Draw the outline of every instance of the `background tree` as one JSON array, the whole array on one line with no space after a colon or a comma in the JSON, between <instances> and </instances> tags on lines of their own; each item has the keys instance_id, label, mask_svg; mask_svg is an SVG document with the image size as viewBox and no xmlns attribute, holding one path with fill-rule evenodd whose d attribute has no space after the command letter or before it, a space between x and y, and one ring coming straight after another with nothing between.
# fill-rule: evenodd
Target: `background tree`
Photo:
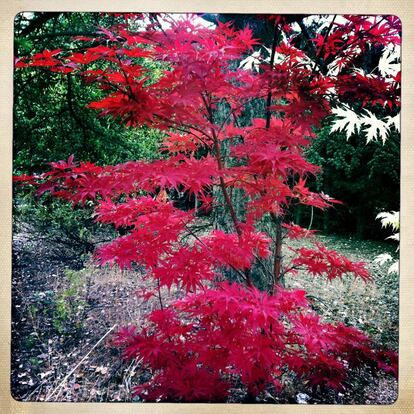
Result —
<instances>
[{"instance_id":1,"label":"background tree","mask_svg":"<svg viewBox=\"0 0 414 414\"><path fill-rule=\"evenodd\" d=\"M310 160L322 168L317 179L311 188L333 194L345 203L341 206L337 206L334 215L331 209L322 212L297 206L294 218L303 225L313 224L327 232L335 232L353 234L360 238L382 239L386 236L374 219L379 211L398 209L399 197L400 144L399 137L399 108L396 104L390 112L378 104L368 110L357 94L349 98L343 96L340 102L332 99L333 109L333 117L324 123L324 128L316 131L317 137L306 152ZM356 55L345 56L346 42L341 45L340 37L343 33L340 25L345 19L341 16L323 16L323 19L305 15L291 15L284 17L292 44L306 51L306 55L314 62L314 69L330 75L337 75L341 65L348 60L360 71L359 75L368 74L372 83L377 77L391 80L399 76L400 47L398 41L386 45L371 40L358 49ZM261 40L259 45L254 46L255 52L241 63L244 67L252 69L260 63L260 56L270 58L270 50L272 46L271 22L256 15L208 14L202 17L211 22L218 20L225 22L232 21L236 27L243 28L248 24L255 36ZM258 103L253 103L247 116L260 116L264 108ZM372 28L373 34L383 29L382 22L378 21L376 26ZM351 72L345 66L342 70L344 75ZM282 30L277 40L279 43L284 35ZM334 50L340 50L339 56L335 56ZM348 44L356 42L354 37ZM394 23L399 21L392 16ZM342 129L345 134L338 134Z\"/></svg>"},{"instance_id":2,"label":"background tree","mask_svg":"<svg viewBox=\"0 0 414 414\"><path fill-rule=\"evenodd\" d=\"M14 121L13 144L14 157L13 166L14 174L30 174L43 172L48 163L75 153L80 159L92 161L102 165L136 159L154 159L162 135L157 131L146 127L131 129L109 118L97 117L95 111L87 108L87 103L103 96L102 92L69 73L61 75L40 67L14 73ZM14 195L14 226L34 239L40 234L53 245L53 256L72 261L78 266L82 265L81 254L93 252L97 242L109 238L107 231L102 231L91 219L92 210L74 209L57 199L45 198L34 204L33 195L16 189ZM84 51L84 43L79 38L95 35L100 26L112 25L121 20L118 16L102 13L34 13L24 12L15 17L15 58L38 53L46 49L55 50L59 48L77 53ZM151 73L154 78L159 76L159 68L153 65Z\"/></svg>"}]
</instances>

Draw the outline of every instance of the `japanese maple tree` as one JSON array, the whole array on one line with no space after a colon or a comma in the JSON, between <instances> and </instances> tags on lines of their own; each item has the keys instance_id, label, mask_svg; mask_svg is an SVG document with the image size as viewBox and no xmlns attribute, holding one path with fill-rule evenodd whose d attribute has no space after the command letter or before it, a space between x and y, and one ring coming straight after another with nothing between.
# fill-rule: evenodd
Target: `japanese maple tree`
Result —
<instances>
[{"instance_id":1,"label":"japanese maple tree","mask_svg":"<svg viewBox=\"0 0 414 414\"><path fill-rule=\"evenodd\" d=\"M332 113L332 107L360 108L394 118L398 110L400 74L364 73L360 58L370 48L387 48L400 42L400 21L392 16L344 16L339 22L331 16L312 38L301 17L296 21L280 15L256 16L274 33L272 49L262 48L249 25L237 30L230 22L207 26L194 15L128 14L122 23L98 30L95 38L77 38L85 44L82 53L59 50L47 51L15 62L18 68L39 66L64 75L78 76L103 90L103 98L88 105L102 116L111 116L131 127L145 125L165 132L159 160L151 162L133 161L118 165L102 166L70 159L51 163L51 170L39 176L18 176L15 180L38 186L38 194L47 192L76 204L94 200L96 221L124 229L124 235L97 248L96 261L129 269L137 264L145 267L145 277L152 282L153 290L142 292L145 298L157 296L160 307L146 315L146 326L121 328L113 342L124 349L125 358L137 358L151 374L150 380L135 387L134 393L146 401L226 401L235 385L244 388L251 398L266 390L282 391L289 373L312 389L344 389L350 368L368 365L397 375L397 354L378 349L364 333L350 326L322 322L309 303L305 291L284 288L283 280L299 270L330 280L350 275L368 282L372 279L363 262L353 262L317 241L312 248L297 248L291 261L282 258L283 238L314 238L314 233L287 220L289 209L298 204L324 209L340 202L323 193L311 192L306 181L319 170L304 158L304 149L312 143L317 126ZM216 228L198 230L200 210L211 211L223 207L233 231ZM196 208L182 209L177 202L177 193L197 198ZM254 101L263 107L262 115L245 122L246 113ZM160 63L162 74L155 81L150 75L149 61ZM266 275L266 290L257 288L257 269ZM271 232L259 228L262 220L270 220ZM242 194L241 206L236 206L234 192ZM229 270L235 280L227 281Z\"/></svg>"}]
</instances>

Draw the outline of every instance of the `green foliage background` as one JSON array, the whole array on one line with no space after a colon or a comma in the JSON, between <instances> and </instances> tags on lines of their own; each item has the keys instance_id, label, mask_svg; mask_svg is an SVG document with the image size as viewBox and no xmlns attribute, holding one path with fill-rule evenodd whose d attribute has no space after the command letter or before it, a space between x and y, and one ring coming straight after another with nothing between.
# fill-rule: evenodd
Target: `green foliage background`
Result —
<instances>
[{"instance_id":1,"label":"green foliage background","mask_svg":"<svg viewBox=\"0 0 414 414\"><path fill-rule=\"evenodd\" d=\"M354 234L358 237L380 239L384 238L389 234L380 228L379 222L375 218L380 211L399 210L400 188L400 148L399 135L394 131L383 144L381 140L367 143L363 133L353 135L347 140L345 133L336 133L330 134L330 125L325 125L318 133L317 137L307 152L308 160L321 167L321 171L314 183L314 188L327 194L343 202L343 204L323 212L315 211L315 227L322 229L326 232L336 232Z\"/></svg>"},{"instance_id":2,"label":"green foliage background","mask_svg":"<svg viewBox=\"0 0 414 414\"><path fill-rule=\"evenodd\" d=\"M103 92L70 75L55 74L43 68L28 68L14 71L14 97L13 174L41 173L47 170L49 162L67 159L69 155L74 154L75 160L90 161L100 165L114 164L139 159L154 159L162 136L159 131L145 127L131 129L108 117L98 117L96 111L86 108L87 104L103 96ZM91 218L92 212L91 205L85 209L73 208L65 202L48 197L37 200L31 190L15 188L13 222L16 230L29 232L33 229L57 246L56 251L61 257L76 258L93 251L93 246L107 237ZM29 56L47 49L52 50L57 49L81 51L84 43L74 40L73 36L93 36L100 26L108 27L117 22L116 17L98 13L21 13L15 17L15 58ZM159 66L152 64L152 73L155 79L160 73Z\"/></svg>"}]
</instances>

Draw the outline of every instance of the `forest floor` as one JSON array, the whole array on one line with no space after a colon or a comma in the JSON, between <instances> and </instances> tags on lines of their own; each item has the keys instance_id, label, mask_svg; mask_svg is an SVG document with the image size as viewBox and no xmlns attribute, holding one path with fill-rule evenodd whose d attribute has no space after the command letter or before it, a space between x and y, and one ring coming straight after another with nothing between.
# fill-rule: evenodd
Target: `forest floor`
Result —
<instances>
[{"instance_id":1,"label":"forest floor","mask_svg":"<svg viewBox=\"0 0 414 414\"><path fill-rule=\"evenodd\" d=\"M156 305L150 300L145 302L135 294L144 283L139 271L121 271L116 269L98 268L89 260L80 269L79 262L66 262L53 256L47 242L22 234L15 234L13 255L12 300L12 363L11 384L12 394L15 399L23 401L57 401L90 402L132 401L131 388L145 378L138 362L128 362L121 359L120 351L111 346L111 336L119 327L131 323L139 325L142 315ZM303 274L290 277L286 282L288 287L302 287L309 293L312 304L326 321L342 321L361 329L382 346L396 350L398 346L398 275L387 274L387 266L380 266L372 261L376 255L386 252L396 255L393 247L383 242L364 241L336 236L319 235L318 239L353 260L367 262L374 280L368 284L350 277L330 282ZM397 382L389 376L372 376L367 370L354 375L349 391L322 396L308 395L302 390L286 390L284 395L261 401L271 403L293 403L303 401L310 403L359 404L390 404L397 399ZM298 242L290 241L292 247Z\"/></svg>"}]
</instances>

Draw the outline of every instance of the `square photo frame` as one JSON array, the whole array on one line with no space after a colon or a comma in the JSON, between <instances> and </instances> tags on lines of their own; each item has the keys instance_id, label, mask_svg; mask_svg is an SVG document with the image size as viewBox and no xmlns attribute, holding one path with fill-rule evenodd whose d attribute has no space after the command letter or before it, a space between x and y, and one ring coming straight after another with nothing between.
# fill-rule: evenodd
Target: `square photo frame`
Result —
<instances>
[{"instance_id":1,"label":"square photo frame","mask_svg":"<svg viewBox=\"0 0 414 414\"><path fill-rule=\"evenodd\" d=\"M1 55L2 63L1 80L7 87L2 99L0 117L5 139L1 140L2 173L0 177L0 188L2 197L5 201L0 208L1 218L1 238L3 247L1 251L1 272L4 282L0 290L2 307L1 320L2 339L0 345L3 362L0 369L1 383L1 406L9 413L39 413L60 411L99 412L128 412L136 407L143 412L192 412L196 410L207 413L225 410L229 412L249 412L254 409L264 413L274 409L274 404L281 413L300 412L397 412L408 413L413 405L411 394L413 387L412 369L413 349L413 329L410 321L413 309L410 299L413 288L413 283L410 277L410 249L414 244L413 238L409 230L413 224L412 214L414 202L411 190L414 173L412 165L413 150L409 137L409 121L413 116L412 86L410 69L413 57L414 28L412 23L414 15L414 8L402 2L388 3L384 1L378 1L373 4L361 4L355 1L342 2L333 1L328 4L322 1L308 3L303 1L292 4L286 1L281 1L276 5L269 1L258 1L254 3L230 2L224 5L214 1L210 2L190 1L177 4L169 1L150 2L144 1L138 5L131 1L126 1L121 5L105 2L70 3L65 1L57 7L54 2L48 1L37 2L13 1L7 9L2 5L1 21L2 33L7 42ZM401 228L399 278L397 283L399 291L399 326L395 332L398 337L398 390L394 389L395 394L381 403L376 400L373 405L346 404L342 405L339 399L314 400L305 392L296 392L292 394L297 399L275 401L270 398L259 399L237 398L225 404L216 402L179 404L171 401L157 403L136 401L126 402L122 400L110 399L111 403L98 402L97 398L90 400L82 399L72 403L70 398L66 400L55 398L62 392L65 385L70 381L72 389L81 387L76 380L76 371L115 331L115 325L121 326L121 320L115 318L114 323L102 330L102 334L95 338L77 354L74 348L68 348L68 354L75 352L75 357L66 365L62 365L60 377L46 393L43 398L33 401L13 389L14 384L10 380L12 374L11 369L15 367L15 375L23 375L27 365L23 364L23 370L19 371L20 361L12 360L20 356L19 352L12 352L10 347L24 342L30 348L30 331L24 331L20 337L12 336L12 321L16 322L16 316L11 313L15 311L12 296L12 240L13 236L11 215L12 207L12 171L16 176L16 152L13 159L13 145L12 120L13 102L16 106L16 96L13 101L13 24L20 13L41 12L57 13L62 12L108 12L117 13L125 10L140 13L179 13L183 15L187 13L208 13L212 16L219 13L243 16L276 14L284 16L303 15L326 15L327 28L332 20L328 17L344 15L394 16L402 22L402 50L401 67L402 79L401 96L401 126L400 186L401 190L400 207ZM49 299L54 302L55 313L51 321L54 329L60 331L64 336L65 324L69 317L73 323L82 315L75 307L82 309L82 303L77 303L72 307L71 298L76 290L79 276L83 271L69 267L63 273L71 283L61 288L56 285L63 282L57 282L49 289L52 293L42 290L39 302L33 303L29 313L32 318L36 318L37 304L46 304ZM367 130L370 126L359 119L351 130L352 124L340 123L333 127L347 135L359 128ZM37 360L29 363L35 366L43 363L42 359L48 362L49 366L53 366L54 362L51 358L50 350L46 348L37 356ZM105 376L108 367L103 363L99 365L99 360L95 360L93 368L95 377ZM252 54L244 63L253 72L257 56ZM372 133L377 140L381 140L381 129L374 124ZM392 60L389 54L388 70L397 70L394 65L398 65L398 60ZM151 198L163 204L164 193L159 191ZM117 282L117 277L123 277L118 274L114 275L109 272L109 285ZM383 357L382 362L391 370L391 361L388 355ZM71 101L67 88L65 98L70 111ZM185 201L192 203L190 209L199 208L199 201ZM49 67L43 60L50 58L42 56L39 66ZM360 294L356 285L349 288L356 295ZM233 278L240 272L232 264ZM48 369L42 370L42 378L47 379ZM389 317L384 313L377 316L384 321ZM102 293L99 286L95 286L95 295ZM378 218L385 221L391 217L382 215ZM22 66L34 62L21 60ZM171 201L173 196L167 193L167 203ZM30 50L31 45L22 45L23 49ZM21 239L19 243L29 243L28 239ZM22 156L22 162L33 161ZM345 120L344 112L336 113ZM353 268L357 273L364 274L360 269ZM369 245L362 245L361 249L369 249ZM90 279L89 283L97 283L96 279ZM388 105L383 100L379 105ZM325 201L331 201L327 194ZM389 76L397 76L393 71ZM315 249L310 256L315 257ZM76 335L73 331L66 335ZM128 369L136 369L133 364ZM248 42L248 36L242 39ZM284 228L289 232L293 228ZM305 214L306 220L311 217ZM268 58L272 60L270 51ZM61 295L56 297L55 291ZM83 383L80 376L78 382ZM303 113L308 113L306 107ZM369 87L374 88L372 82ZM315 55L318 57L318 48ZM66 162L70 165L71 159ZM281 105L285 103L282 98ZM55 59L51 54L50 59ZM259 254L257 249L254 254ZM361 111L367 110L362 107Z\"/></svg>"}]
</instances>

